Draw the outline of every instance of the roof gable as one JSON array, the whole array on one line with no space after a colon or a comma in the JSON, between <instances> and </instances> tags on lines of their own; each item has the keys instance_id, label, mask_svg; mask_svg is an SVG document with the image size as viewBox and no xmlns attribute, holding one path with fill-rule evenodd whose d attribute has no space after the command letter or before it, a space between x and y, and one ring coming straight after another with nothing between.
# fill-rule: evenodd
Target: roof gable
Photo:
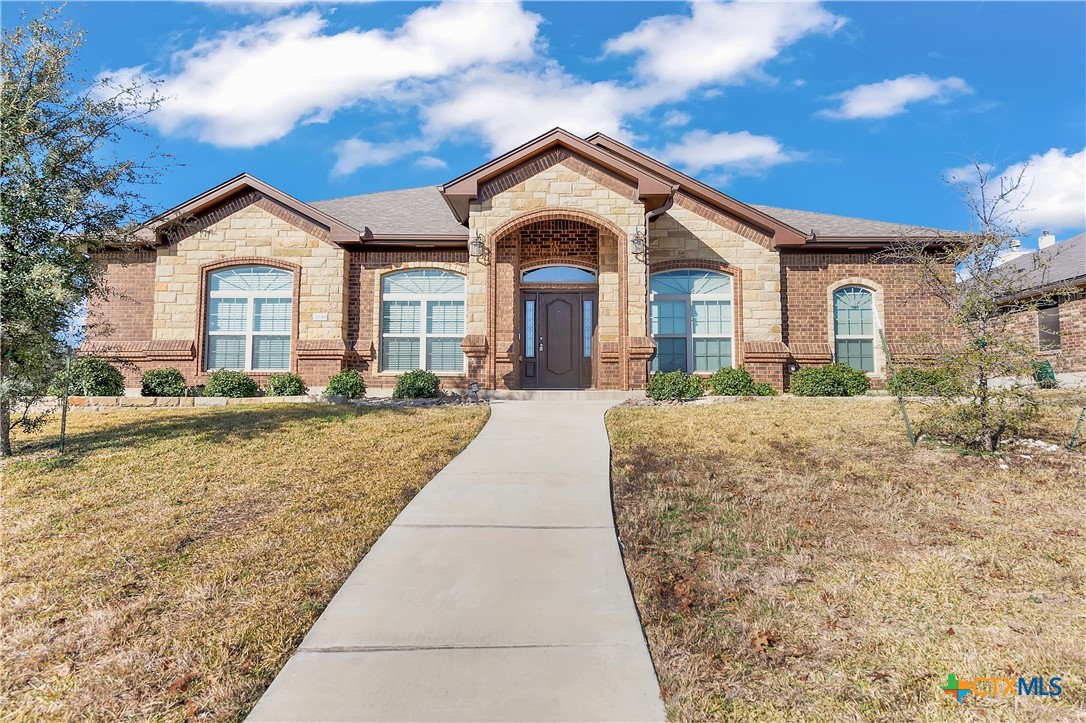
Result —
<instances>
[{"instance_id":1,"label":"roof gable","mask_svg":"<svg viewBox=\"0 0 1086 723\"><path fill-rule=\"evenodd\" d=\"M154 240L158 241L164 231L168 230L170 226L190 217L204 217L227 204L254 194L269 199L279 206L297 216L300 223L310 226L312 231L317 231L316 235L336 244L357 243L360 235L358 230L338 219L275 188L246 173L243 173L151 219L144 227L154 234Z\"/></svg>"},{"instance_id":2,"label":"roof gable","mask_svg":"<svg viewBox=\"0 0 1086 723\"><path fill-rule=\"evenodd\" d=\"M501 156L449 182L440 188L449 206L460 223L466 224L471 202L478 198L480 185L547 152L557 148L563 148L586 161L629 181L636 186L638 197L644 203L648 212L664 205L673 191L673 185L649 170L631 163L560 128L556 128Z\"/></svg>"},{"instance_id":3,"label":"roof gable","mask_svg":"<svg viewBox=\"0 0 1086 723\"><path fill-rule=\"evenodd\" d=\"M652 172L699 200L728 214L772 236L776 246L802 246L806 238L804 233L754 207L743 203L691 177L601 133L597 133L588 137L587 142Z\"/></svg>"}]
</instances>

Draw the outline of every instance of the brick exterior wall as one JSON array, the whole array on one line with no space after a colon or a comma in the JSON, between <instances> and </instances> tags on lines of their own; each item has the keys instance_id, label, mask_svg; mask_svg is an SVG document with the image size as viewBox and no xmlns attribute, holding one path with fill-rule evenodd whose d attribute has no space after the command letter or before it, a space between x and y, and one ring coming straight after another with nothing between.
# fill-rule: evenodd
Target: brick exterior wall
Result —
<instances>
[{"instance_id":1,"label":"brick exterior wall","mask_svg":"<svg viewBox=\"0 0 1086 723\"><path fill-rule=\"evenodd\" d=\"M1025 311L1014 314L1008 320L1008 330L1031 342L1037 351L1037 358L1050 361L1055 372L1086 372L1086 290L1073 298L1059 302L1058 307L1060 332L1059 349L1042 351L1039 348L1039 337L1037 312L1033 310Z\"/></svg>"},{"instance_id":2,"label":"brick exterior wall","mask_svg":"<svg viewBox=\"0 0 1086 723\"><path fill-rule=\"evenodd\" d=\"M145 341L153 324L156 255L154 249L142 249L129 252L110 252L99 254L98 260L105 270L105 282L111 292L107 299L94 298L89 304L88 316L98 328L89 330L89 332L118 342Z\"/></svg>"},{"instance_id":3,"label":"brick exterior wall","mask_svg":"<svg viewBox=\"0 0 1086 723\"><path fill-rule=\"evenodd\" d=\"M438 268L465 275L468 257L466 251L448 250L418 250L414 251L352 251L348 256L347 346L349 351L343 366L356 369L362 373L368 388L385 389L395 387L397 372L380 373L380 303L381 277L387 273L413 268ZM439 374L445 389L465 389L469 380L466 374Z\"/></svg>"},{"instance_id":4,"label":"brick exterior wall","mask_svg":"<svg viewBox=\"0 0 1086 723\"><path fill-rule=\"evenodd\" d=\"M945 308L936 300L919 293L916 286L916 269L908 265L878 262L873 252L822 253L783 251L780 255L781 272L783 339L795 361L801 365L829 363L833 358L832 295L837 288L849 285L865 286L875 292L874 302L893 353L902 363L922 360L922 345L916 343L922 336L947 334L948 330ZM876 338L875 351L876 370L873 385L880 386L886 367L880 343Z\"/></svg>"}]
</instances>

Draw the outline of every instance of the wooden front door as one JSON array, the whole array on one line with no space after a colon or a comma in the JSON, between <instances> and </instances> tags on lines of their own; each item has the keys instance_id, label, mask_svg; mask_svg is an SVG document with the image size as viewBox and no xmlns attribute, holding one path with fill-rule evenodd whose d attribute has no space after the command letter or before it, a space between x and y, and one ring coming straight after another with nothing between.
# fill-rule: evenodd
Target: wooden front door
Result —
<instances>
[{"instance_id":1,"label":"wooden front door","mask_svg":"<svg viewBox=\"0 0 1086 723\"><path fill-rule=\"evenodd\" d=\"M526 292L523 299L524 345L523 386L530 388L575 389L590 387L592 383L592 369L591 365L595 316L595 292L569 291L540 291Z\"/></svg>"}]
</instances>

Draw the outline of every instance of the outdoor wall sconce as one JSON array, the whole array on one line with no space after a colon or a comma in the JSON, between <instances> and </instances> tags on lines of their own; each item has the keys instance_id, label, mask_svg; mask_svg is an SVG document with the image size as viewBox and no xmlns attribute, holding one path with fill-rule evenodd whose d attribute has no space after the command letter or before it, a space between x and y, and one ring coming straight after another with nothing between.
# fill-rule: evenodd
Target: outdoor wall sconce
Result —
<instances>
[{"instance_id":1,"label":"outdoor wall sconce","mask_svg":"<svg viewBox=\"0 0 1086 723\"><path fill-rule=\"evenodd\" d=\"M484 256L485 250L485 246L482 234L478 230L469 244L469 255L474 258L480 258Z\"/></svg>"},{"instance_id":2,"label":"outdoor wall sconce","mask_svg":"<svg viewBox=\"0 0 1086 723\"><path fill-rule=\"evenodd\" d=\"M800 367L796 362L792 362L787 365L787 371L790 373L794 373L798 371Z\"/></svg>"},{"instance_id":3,"label":"outdoor wall sconce","mask_svg":"<svg viewBox=\"0 0 1086 723\"><path fill-rule=\"evenodd\" d=\"M479 385L477 381L472 381L469 387L470 391L470 395L472 399L478 399Z\"/></svg>"},{"instance_id":4,"label":"outdoor wall sconce","mask_svg":"<svg viewBox=\"0 0 1086 723\"><path fill-rule=\"evenodd\" d=\"M630 240L630 249L632 254L636 256L643 254L646 248L646 239L644 231L639 228Z\"/></svg>"}]
</instances>

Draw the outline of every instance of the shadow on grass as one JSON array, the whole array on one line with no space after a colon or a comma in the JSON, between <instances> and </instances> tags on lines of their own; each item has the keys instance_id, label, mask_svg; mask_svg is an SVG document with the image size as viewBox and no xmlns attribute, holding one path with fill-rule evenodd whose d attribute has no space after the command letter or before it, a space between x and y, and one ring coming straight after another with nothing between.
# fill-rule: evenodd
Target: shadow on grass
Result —
<instances>
[{"instance_id":1,"label":"shadow on grass","mask_svg":"<svg viewBox=\"0 0 1086 723\"><path fill-rule=\"evenodd\" d=\"M59 433L24 442L18 445L13 462L36 461L49 470L71 467L82 457L96 451L126 447L140 447L170 440L192 444L211 444L252 439L294 424L347 422L378 413L401 415L413 413L418 407L348 407L332 405L283 405L244 407L209 408L204 410L154 411L135 419L124 419L129 412L88 412L79 414L109 414L111 423L98 429L69 432L63 455L42 459L43 453L59 451Z\"/></svg>"}]
</instances>

